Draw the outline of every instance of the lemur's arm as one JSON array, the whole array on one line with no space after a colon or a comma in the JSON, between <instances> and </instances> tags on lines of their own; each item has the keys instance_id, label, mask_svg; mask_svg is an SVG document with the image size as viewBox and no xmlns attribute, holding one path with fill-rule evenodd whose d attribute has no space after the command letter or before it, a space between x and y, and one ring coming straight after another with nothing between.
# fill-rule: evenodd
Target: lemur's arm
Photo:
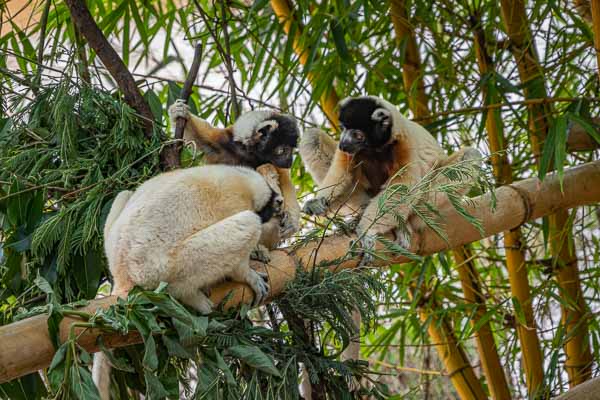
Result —
<instances>
[{"instance_id":1,"label":"lemur's arm","mask_svg":"<svg viewBox=\"0 0 600 400\"><path fill-rule=\"evenodd\" d=\"M281 233L282 239L289 237L294 233L298 231L300 227L300 207L297 200L296 191L291 178L289 169L276 168L279 176L279 182L281 193L284 199L283 211L281 224L282 226Z\"/></svg>"},{"instance_id":2,"label":"lemur's arm","mask_svg":"<svg viewBox=\"0 0 600 400\"><path fill-rule=\"evenodd\" d=\"M225 163L219 159L225 157L223 150L226 143L228 143L231 137L230 129L223 129L214 127L206 121L190 113L187 104L181 101L176 101L169 107L168 114L174 127L177 118L184 118L188 121L185 126L183 139L187 142L193 142L197 148L207 155L217 157L216 163Z\"/></svg>"},{"instance_id":3,"label":"lemur's arm","mask_svg":"<svg viewBox=\"0 0 600 400\"><path fill-rule=\"evenodd\" d=\"M343 204L348 198L351 192L354 188L355 178L351 156L339 150L336 150L330 167L322 183L316 198L310 200L305 204L304 211L309 214L316 215L323 215L330 209L334 209Z\"/></svg>"}]
</instances>

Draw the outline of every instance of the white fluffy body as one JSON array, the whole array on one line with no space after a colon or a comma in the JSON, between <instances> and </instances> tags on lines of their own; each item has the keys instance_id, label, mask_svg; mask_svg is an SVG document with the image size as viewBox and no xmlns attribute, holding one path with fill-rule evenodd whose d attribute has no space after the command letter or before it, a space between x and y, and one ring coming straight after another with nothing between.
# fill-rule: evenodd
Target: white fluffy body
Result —
<instances>
[{"instance_id":1,"label":"white fluffy body","mask_svg":"<svg viewBox=\"0 0 600 400\"><path fill-rule=\"evenodd\" d=\"M256 250L264 226L257 214L271 199L272 191L280 192L277 186L277 173L266 168L260 172L243 167L211 165L173 171L159 175L142 184L135 192L123 191L115 198L104 228L105 250L114 282L113 294L124 295L135 285L154 290L162 281L168 283L167 290L182 302L204 313L210 312L213 304L203 291L225 278L246 283L254 290L256 303L269 293L265 274L257 272L249 267L250 254ZM100 352L95 354L92 374L102 400L110 400L110 365L106 356Z\"/></svg>"},{"instance_id":2,"label":"white fluffy body","mask_svg":"<svg viewBox=\"0 0 600 400\"><path fill-rule=\"evenodd\" d=\"M249 268L249 256L258 243L262 228L260 218L255 212L263 208L271 198L272 188L258 172L242 167L213 165L179 170L159 175L142 184L134 193L125 192L116 198L108 218L105 230L105 249L114 282L114 294L123 295L135 284L148 289L156 288L161 281L167 282L169 291L178 299L202 312L209 312L211 303L201 291L227 277L250 284L258 296L263 296L265 291L259 275Z\"/></svg>"}]
</instances>

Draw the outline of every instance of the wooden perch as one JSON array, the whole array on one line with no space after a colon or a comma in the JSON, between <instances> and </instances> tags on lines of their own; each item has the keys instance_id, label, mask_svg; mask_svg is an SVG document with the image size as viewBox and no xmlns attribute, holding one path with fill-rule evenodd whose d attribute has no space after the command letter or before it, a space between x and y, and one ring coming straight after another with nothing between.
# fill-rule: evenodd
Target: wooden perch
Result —
<instances>
[{"instance_id":1,"label":"wooden perch","mask_svg":"<svg viewBox=\"0 0 600 400\"><path fill-rule=\"evenodd\" d=\"M445 224L448 242L428 229L412 238L411 250L424 256L469 243L517 227L526 222L552 213L560 209L566 209L600 202L600 160L565 170L562 193L558 177L554 174L548 175L542 183L536 178L532 178L501 187L496 190L497 208L491 211L492 196L488 194L476 198L465 208L482 222L483 235L453 209L441 210ZM48 334L46 315L41 315L0 327L0 383L5 382L47 367L50 363L55 351ZM296 250L286 249L271 252L271 261L266 269L269 275L272 296L280 295L288 282L294 279L298 263L309 269L324 260L334 260L345 256L349 242L354 236L333 235L322 240L315 240ZM250 303L254 294L249 287L242 284L229 282L212 289L211 300L218 304L231 290L233 294L226 307L233 307L243 302ZM140 336L135 332L125 336L115 335L104 335L106 347L119 347L141 342ZM89 351L97 351L96 341L99 331L87 330L79 336L79 344ZM100 307L107 307L116 301L116 297L112 296L104 299L92 301L84 310L92 311ZM65 317L60 326L61 340L67 340L70 324L81 320ZM358 259L349 259L340 264L340 269L357 267ZM380 265L408 262L406 257L397 257ZM255 262L254 267L262 265Z\"/></svg>"}]
</instances>

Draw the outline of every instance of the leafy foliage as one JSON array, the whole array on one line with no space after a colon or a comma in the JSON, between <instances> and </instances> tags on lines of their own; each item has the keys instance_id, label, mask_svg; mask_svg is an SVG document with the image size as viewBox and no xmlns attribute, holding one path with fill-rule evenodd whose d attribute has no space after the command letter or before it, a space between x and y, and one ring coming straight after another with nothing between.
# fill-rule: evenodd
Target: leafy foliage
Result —
<instances>
[{"instance_id":1,"label":"leafy foliage","mask_svg":"<svg viewBox=\"0 0 600 400\"><path fill-rule=\"evenodd\" d=\"M166 284L153 291L132 290L126 299L119 299L117 304L89 315L55 304L49 310L62 316L75 315L84 320L74 325L68 340L59 346L48 372L53 398L62 399L99 398L87 367L91 360L89 354L76 343L78 329L100 328L107 333L127 333L133 330L139 331L145 344L109 352L104 350L115 370L114 399L128 399L132 390L143 393L150 399L177 398L181 396L197 398L260 399L298 398L299 363L310 366L311 382L336 398L353 398L357 395L350 392L349 383L368 372L366 363L353 361L342 362L337 360L339 346L346 347L354 329L350 315L352 308L357 306L366 321L372 321L375 314L375 301L383 287L369 272L345 271L335 274L319 268L310 273L299 270L297 279L290 284L288 291L273 302L271 328L252 320L250 311L245 305L239 310L215 312L209 316L199 316L189 311L165 292ZM297 325L298 320L311 325L313 335L325 329L329 332L319 343L304 340L306 333L304 325ZM363 392L381 397L383 387ZM56 324L49 324L50 333L57 334Z\"/></svg>"},{"instance_id":2,"label":"leafy foliage","mask_svg":"<svg viewBox=\"0 0 600 400\"><path fill-rule=\"evenodd\" d=\"M43 89L32 103L6 121L0 137L0 218L4 237L2 279L2 299L21 295L24 288L31 286L37 276L43 276L52 287L58 300L62 302L94 297L106 268L102 247L101 231L113 198L118 191L134 186L156 174L160 140L145 140L137 118L129 107L108 93L66 81ZM39 294L34 290L19 300L24 301Z\"/></svg>"}]
</instances>

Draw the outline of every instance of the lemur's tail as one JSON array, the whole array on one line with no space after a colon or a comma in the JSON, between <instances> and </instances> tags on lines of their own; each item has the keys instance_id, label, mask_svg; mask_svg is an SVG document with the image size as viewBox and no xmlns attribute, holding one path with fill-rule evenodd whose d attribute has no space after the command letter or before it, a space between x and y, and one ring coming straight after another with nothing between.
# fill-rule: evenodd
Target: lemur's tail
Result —
<instances>
[{"instance_id":1,"label":"lemur's tail","mask_svg":"<svg viewBox=\"0 0 600 400\"><path fill-rule=\"evenodd\" d=\"M121 213L122 211L133 194L133 191L121 191L116 197L113 202L109 213L106 220L104 228L104 237L106 237L112 226Z\"/></svg>"},{"instance_id":2,"label":"lemur's tail","mask_svg":"<svg viewBox=\"0 0 600 400\"><path fill-rule=\"evenodd\" d=\"M101 400L110 400L110 378L111 366L107 356L101 351L94 354L94 358L92 370L92 374L93 380L96 385L100 395ZM104 230L104 237L106 238L114 223L122 212L133 193L132 191L121 191L116 197L113 202L105 223Z\"/></svg>"},{"instance_id":3,"label":"lemur's tail","mask_svg":"<svg viewBox=\"0 0 600 400\"><path fill-rule=\"evenodd\" d=\"M111 366L109 362L108 357L101 351L94 354L94 358L93 362L92 373L93 380L99 392L101 400L110 400L110 378Z\"/></svg>"}]
</instances>

